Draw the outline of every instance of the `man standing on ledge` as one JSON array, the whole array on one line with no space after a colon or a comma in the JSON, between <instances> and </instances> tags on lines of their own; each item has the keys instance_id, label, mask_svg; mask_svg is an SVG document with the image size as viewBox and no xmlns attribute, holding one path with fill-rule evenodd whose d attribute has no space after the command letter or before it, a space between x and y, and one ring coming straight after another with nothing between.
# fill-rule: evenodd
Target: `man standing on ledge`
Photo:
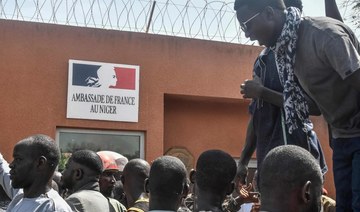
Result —
<instances>
[{"instance_id":1,"label":"man standing on ledge","mask_svg":"<svg viewBox=\"0 0 360 212\"><path fill-rule=\"evenodd\" d=\"M360 70L360 45L354 34L346 25L334 19L323 17L312 18L308 17L301 18L300 13L297 9L291 7L286 10L282 0L236 0L235 5L238 20L246 35L252 40L258 40L260 45L264 45L273 51L281 83L284 87L283 100L285 115L285 123L289 132L303 127L300 123L307 122L309 110L305 97L304 91L312 98L331 127L333 150L333 163L337 202L337 211L360 211ZM300 89L300 85L304 90Z\"/></svg>"}]
</instances>

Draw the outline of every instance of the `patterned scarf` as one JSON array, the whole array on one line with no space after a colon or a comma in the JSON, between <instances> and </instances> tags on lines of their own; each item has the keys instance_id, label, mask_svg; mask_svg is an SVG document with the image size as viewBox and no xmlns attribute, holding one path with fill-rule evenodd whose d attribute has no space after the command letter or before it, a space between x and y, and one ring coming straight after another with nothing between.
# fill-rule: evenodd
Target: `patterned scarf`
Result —
<instances>
[{"instance_id":1,"label":"patterned scarf","mask_svg":"<svg viewBox=\"0 0 360 212\"><path fill-rule=\"evenodd\" d=\"M271 48L275 53L275 58L280 80L281 83L284 88L283 92L285 117L285 122L290 134L296 129L300 127L306 132L308 131L306 125L310 122L307 102L304 96L304 92L298 83L295 75L294 74L294 67L296 55L297 33L301 20L301 13L297 8L289 7L286 12L286 20L280 36L278 39L276 44Z\"/></svg>"}]
</instances>

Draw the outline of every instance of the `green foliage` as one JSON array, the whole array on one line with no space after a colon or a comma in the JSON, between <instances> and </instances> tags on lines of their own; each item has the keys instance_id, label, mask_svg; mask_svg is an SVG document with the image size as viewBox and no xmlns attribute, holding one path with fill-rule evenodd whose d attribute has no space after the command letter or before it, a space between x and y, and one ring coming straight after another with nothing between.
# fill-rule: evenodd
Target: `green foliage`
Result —
<instances>
[{"instance_id":1,"label":"green foliage","mask_svg":"<svg viewBox=\"0 0 360 212\"><path fill-rule=\"evenodd\" d=\"M61 153L61 155L58 167L58 171L61 172L65 169L65 166L67 162L70 157L71 156L67 153Z\"/></svg>"}]
</instances>

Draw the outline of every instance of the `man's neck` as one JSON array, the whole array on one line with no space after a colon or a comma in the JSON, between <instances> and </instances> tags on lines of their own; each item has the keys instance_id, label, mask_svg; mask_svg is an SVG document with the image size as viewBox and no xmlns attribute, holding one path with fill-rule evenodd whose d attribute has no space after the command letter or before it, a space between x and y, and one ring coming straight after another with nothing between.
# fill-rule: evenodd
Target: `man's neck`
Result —
<instances>
[{"instance_id":1,"label":"man's neck","mask_svg":"<svg viewBox=\"0 0 360 212\"><path fill-rule=\"evenodd\" d=\"M286 14L283 12L279 12L279 17L276 18L280 19L276 22L278 23L275 27L274 37L273 38L269 45L266 47L271 47L275 45L282 32L284 26L286 21Z\"/></svg>"},{"instance_id":2,"label":"man's neck","mask_svg":"<svg viewBox=\"0 0 360 212\"><path fill-rule=\"evenodd\" d=\"M275 199L275 200L266 201L262 201L260 208L260 211L267 212L275 211L278 212L299 211L293 206L296 204L290 204L288 203L293 201L289 200L288 200L280 202L279 201Z\"/></svg>"},{"instance_id":3,"label":"man's neck","mask_svg":"<svg viewBox=\"0 0 360 212\"><path fill-rule=\"evenodd\" d=\"M41 195L46 193L51 190L51 188L46 182L45 186L43 183L34 183L28 188L23 188L24 196L24 198L35 198L40 196Z\"/></svg>"},{"instance_id":4,"label":"man's neck","mask_svg":"<svg viewBox=\"0 0 360 212\"><path fill-rule=\"evenodd\" d=\"M150 196L149 205L149 210L158 210L173 211L177 211L177 210L179 207L181 200L177 199L170 199L156 196L152 195Z\"/></svg>"},{"instance_id":5,"label":"man's neck","mask_svg":"<svg viewBox=\"0 0 360 212\"><path fill-rule=\"evenodd\" d=\"M214 195L209 192L206 192L198 191L198 193L196 201L196 207L195 211L222 211L222 203L224 199L219 195L218 194Z\"/></svg>"},{"instance_id":6,"label":"man's neck","mask_svg":"<svg viewBox=\"0 0 360 212\"><path fill-rule=\"evenodd\" d=\"M135 192L135 194L129 196L131 197L127 199L127 203L129 207L130 207L134 206L136 201L140 199L147 199L148 197L148 195L146 193L142 192Z\"/></svg>"},{"instance_id":7,"label":"man's neck","mask_svg":"<svg viewBox=\"0 0 360 212\"><path fill-rule=\"evenodd\" d=\"M95 178L94 180L80 181L75 184L72 190L74 191L72 192L76 192L82 190L90 190L99 191L100 193L100 189L98 181Z\"/></svg>"}]
</instances>

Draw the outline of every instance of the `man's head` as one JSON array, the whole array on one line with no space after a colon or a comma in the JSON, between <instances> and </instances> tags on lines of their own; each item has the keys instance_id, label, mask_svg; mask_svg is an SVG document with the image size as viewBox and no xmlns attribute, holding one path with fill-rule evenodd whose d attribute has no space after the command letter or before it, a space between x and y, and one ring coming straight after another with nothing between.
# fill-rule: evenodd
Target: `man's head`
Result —
<instances>
[{"instance_id":1,"label":"man's head","mask_svg":"<svg viewBox=\"0 0 360 212\"><path fill-rule=\"evenodd\" d=\"M286 208L296 211L320 211L321 207L321 202L322 186L323 180L320 168L317 162L308 151L300 147L292 145L287 145L275 148L268 153L263 162L260 174L260 186L262 209L271 211L276 209L277 207Z\"/></svg>"},{"instance_id":2,"label":"man's head","mask_svg":"<svg viewBox=\"0 0 360 212\"><path fill-rule=\"evenodd\" d=\"M185 198L188 192L187 177L186 178L187 172L185 166L180 159L172 156L163 156L158 158L152 163L148 180L146 182L146 187L150 195L150 201L149 210L169 210L176 211L179 207L181 203L182 198Z\"/></svg>"},{"instance_id":3,"label":"man's head","mask_svg":"<svg viewBox=\"0 0 360 212\"><path fill-rule=\"evenodd\" d=\"M226 195L231 194L234 188L233 180L235 176L237 167L235 162L233 158L227 153L223 151L219 150L209 150L202 153L199 157L196 166L196 173L192 172L191 176L195 174L195 182L198 189L204 192L210 193L218 196L224 199Z\"/></svg>"},{"instance_id":4,"label":"man's head","mask_svg":"<svg viewBox=\"0 0 360 212\"><path fill-rule=\"evenodd\" d=\"M63 172L62 179L62 186L74 192L80 187L90 182L98 182L101 174L103 170L102 162L99 156L94 152L90 150L80 150L73 153L69 159L67 163Z\"/></svg>"},{"instance_id":5,"label":"man's head","mask_svg":"<svg viewBox=\"0 0 360 212\"><path fill-rule=\"evenodd\" d=\"M106 151L98 151L97 154L101 156L101 155L105 155L109 157L113 160L114 160L117 166L118 171L115 176L116 180L119 181L123 172L123 170L125 166L128 162L128 159L124 156L117 152L105 150Z\"/></svg>"},{"instance_id":6,"label":"man's head","mask_svg":"<svg viewBox=\"0 0 360 212\"><path fill-rule=\"evenodd\" d=\"M125 166L123 171L123 175L121 176L121 180L123 184L123 188L128 202L128 207L131 207L132 205L137 199L144 191L144 183L145 179L149 177L150 166L149 163L142 159L131 159Z\"/></svg>"},{"instance_id":7,"label":"man's head","mask_svg":"<svg viewBox=\"0 0 360 212\"><path fill-rule=\"evenodd\" d=\"M39 134L31 136L22 140L15 145L13 152L13 157L14 159L10 165L11 170L10 173L10 177L12 181L12 186L15 188L22 188L26 189L30 187L35 182L41 182L37 184L48 184L59 162L60 154L59 150L53 139L48 136Z\"/></svg>"},{"instance_id":8,"label":"man's head","mask_svg":"<svg viewBox=\"0 0 360 212\"><path fill-rule=\"evenodd\" d=\"M114 159L110 157L105 153L101 152L97 152L101 159L103 164L103 171L100 177L99 183L100 187L100 191L103 195L107 197L111 197L115 186L116 181L115 176L119 171L119 167L117 165Z\"/></svg>"},{"instance_id":9,"label":"man's head","mask_svg":"<svg viewBox=\"0 0 360 212\"><path fill-rule=\"evenodd\" d=\"M238 20L241 28L244 32L246 37L248 37L252 40L258 40L260 45L271 46L275 43L277 39L281 32L284 20L284 14L285 6L283 0L236 0L234 5L234 9L236 10Z\"/></svg>"}]
</instances>

